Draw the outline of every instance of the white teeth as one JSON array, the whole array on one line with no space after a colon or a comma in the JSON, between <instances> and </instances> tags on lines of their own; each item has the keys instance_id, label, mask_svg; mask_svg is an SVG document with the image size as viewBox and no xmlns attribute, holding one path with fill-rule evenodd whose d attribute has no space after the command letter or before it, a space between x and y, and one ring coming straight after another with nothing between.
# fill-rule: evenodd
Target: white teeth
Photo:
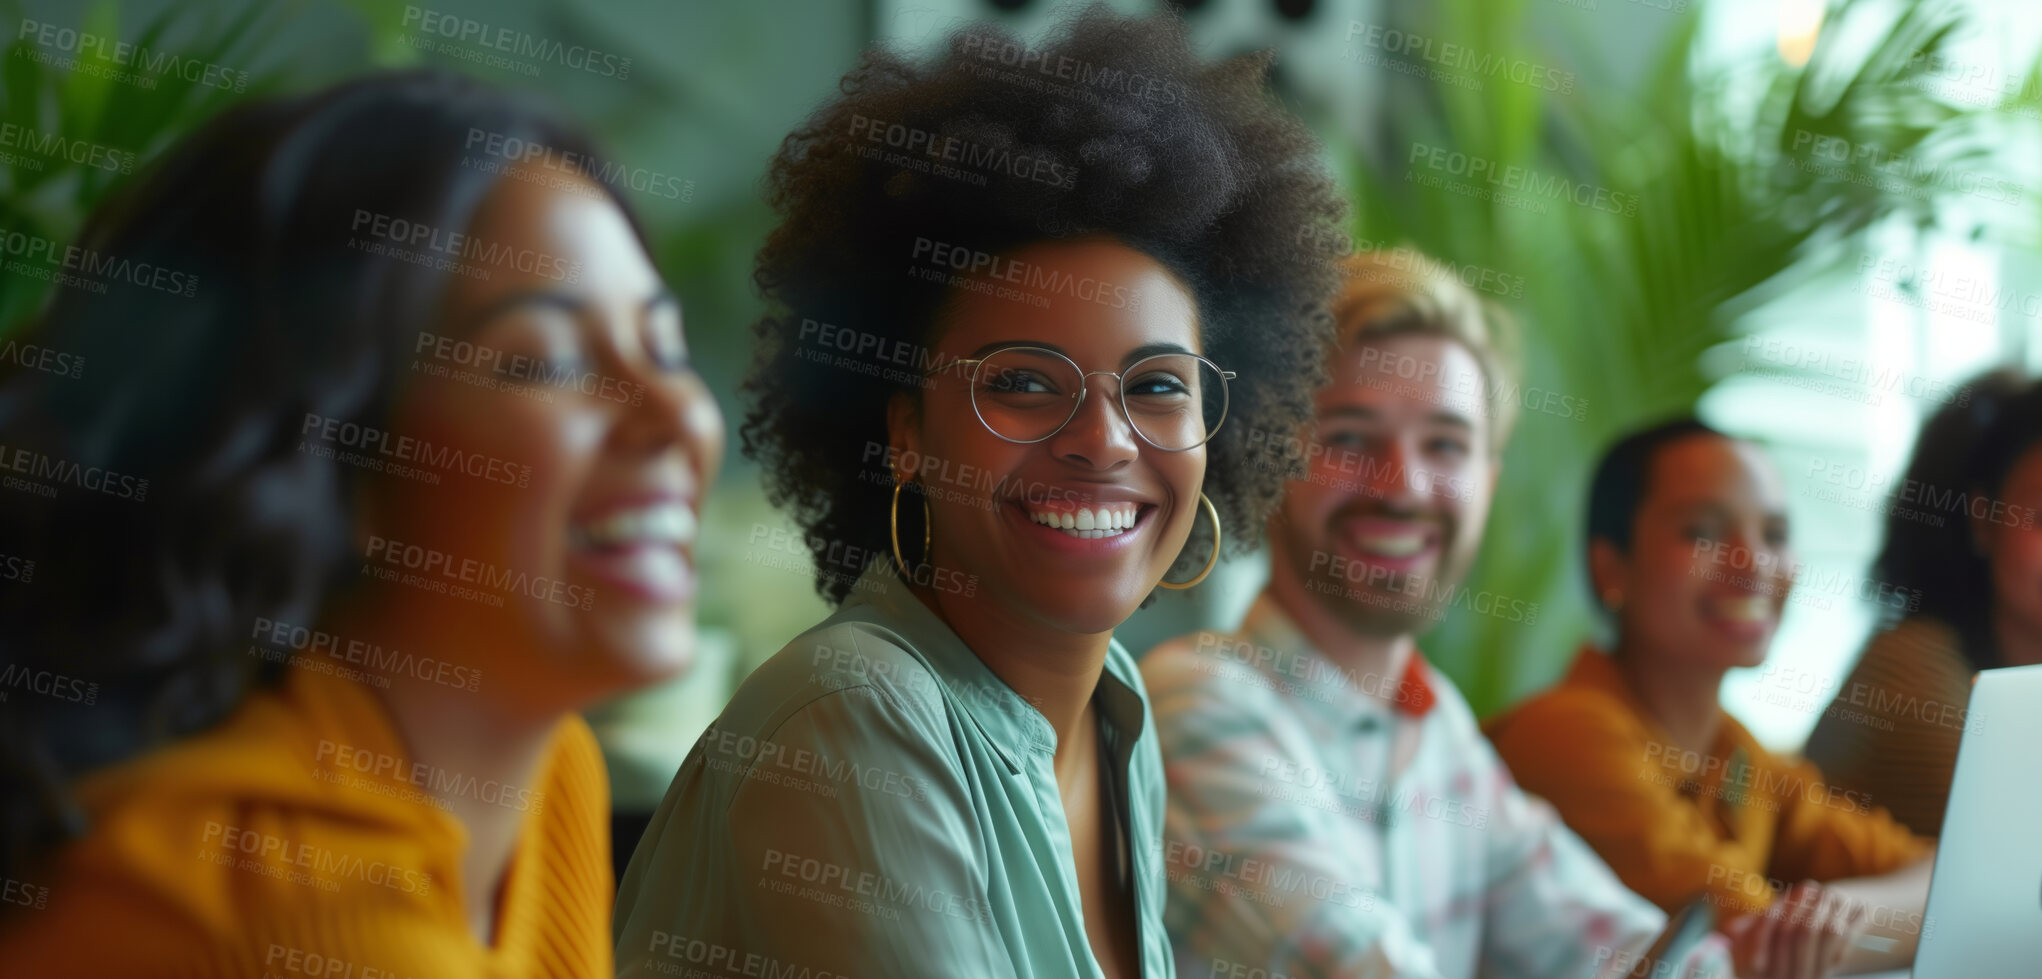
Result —
<instances>
[{"instance_id":1,"label":"white teeth","mask_svg":"<svg viewBox=\"0 0 2042 979\"><path fill-rule=\"evenodd\" d=\"M1422 534L1403 534L1401 535L1371 535L1358 538L1357 543L1363 551L1392 558L1403 558L1418 554L1426 545Z\"/></svg>"},{"instance_id":2,"label":"white teeth","mask_svg":"<svg viewBox=\"0 0 2042 979\"><path fill-rule=\"evenodd\" d=\"M1769 621L1772 617L1772 602L1763 596L1753 596L1747 598L1719 600L1716 604L1716 612L1718 617L1734 622L1756 622Z\"/></svg>"},{"instance_id":3,"label":"white teeth","mask_svg":"<svg viewBox=\"0 0 2042 979\"><path fill-rule=\"evenodd\" d=\"M678 503L664 503L615 511L602 518L576 527L573 532L577 543L598 546L646 543L660 543L686 545L694 542L698 528L697 516L691 507Z\"/></svg>"},{"instance_id":4,"label":"white teeth","mask_svg":"<svg viewBox=\"0 0 2042 979\"><path fill-rule=\"evenodd\" d=\"M1117 504L1058 512L1029 511L1028 515L1032 521L1057 529L1083 539L1095 539L1120 534L1133 527L1137 519L1137 510L1135 504Z\"/></svg>"}]
</instances>

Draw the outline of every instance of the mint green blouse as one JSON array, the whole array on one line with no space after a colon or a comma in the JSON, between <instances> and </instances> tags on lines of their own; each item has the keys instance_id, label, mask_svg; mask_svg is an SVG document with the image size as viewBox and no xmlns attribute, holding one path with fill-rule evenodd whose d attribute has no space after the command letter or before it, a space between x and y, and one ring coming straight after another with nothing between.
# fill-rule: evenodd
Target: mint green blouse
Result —
<instances>
[{"instance_id":1,"label":"mint green blouse","mask_svg":"<svg viewBox=\"0 0 2042 979\"><path fill-rule=\"evenodd\" d=\"M613 924L619 976L930 977L1101 977L1087 941L1069 834L1052 765L1056 736L1048 720L988 668L883 565L864 573L840 611L789 644L748 677L684 762L630 862L620 888ZM1155 730L1139 673L1127 650L1113 642L1094 699L1110 786L1103 811L1115 821L1122 879L1131 884L1143 977L1166 979L1174 974L1162 916L1167 887L1160 858L1165 789Z\"/></svg>"}]
</instances>

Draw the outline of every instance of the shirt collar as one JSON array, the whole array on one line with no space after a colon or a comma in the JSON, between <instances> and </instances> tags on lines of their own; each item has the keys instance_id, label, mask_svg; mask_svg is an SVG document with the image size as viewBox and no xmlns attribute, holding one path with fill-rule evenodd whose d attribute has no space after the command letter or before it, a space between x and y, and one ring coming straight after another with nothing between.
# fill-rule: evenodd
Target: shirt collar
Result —
<instances>
[{"instance_id":1,"label":"shirt collar","mask_svg":"<svg viewBox=\"0 0 2042 979\"><path fill-rule=\"evenodd\" d=\"M855 583L843 611L866 605L901 637L941 680L953 700L960 703L1014 772L1023 769L1017 750L1054 754L1057 742L1055 731L1042 712L992 671L899 577L890 561L879 560L868 566ZM1104 667L1094 698L1098 716L1123 744L1132 745L1146 725L1147 708L1133 658L1117 640L1110 640Z\"/></svg>"},{"instance_id":2,"label":"shirt collar","mask_svg":"<svg viewBox=\"0 0 2042 979\"><path fill-rule=\"evenodd\" d=\"M1671 744L1671 738L1616 665L1612 656L1584 643L1562 682L1566 686L1599 691L1617 699L1652 732L1651 736L1665 744ZM1744 747L1749 756L1760 744L1733 716L1719 707L1721 721L1711 753L1727 759L1737 748Z\"/></svg>"},{"instance_id":3,"label":"shirt collar","mask_svg":"<svg viewBox=\"0 0 2042 979\"><path fill-rule=\"evenodd\" d=\"M422 852L433 855L419 866L437 886L434 909L449 921L465 923L456 895L473 883L463 879L459 857L469 846L469 832L459 817L428 798L395 716L370 688L351 679L294 666L265 707L283 719L271 729L316 741L314 778L270 781L312 786L321 796L318 811L335 825L349 824L358 829L378 818L402 827L403 834L426 837ZM609 886L611 873L606 860L594 877L562 862L561 848L590 839L592 820L584 817L589 804L607 801L607 785L594 735L578 715L568 714L553 728L540 761L530 771L525 790L506 784L500 805L535 802L521 818L511 860L502 877L497 939L479 946L495 972L526 973L539 958L570 947L590 948L589 936L603 937L608 912L592 920L582 909L561 904L556 894L595 882ZM371 772L358 762L336 765L332 757L343 751L378 760ZM262 769L251 767L234 774L243 779ZM394 760L394 771L380 763L385 758Z\"/></svg>"},{"instance_id":4,"label":"shirt collar","mask_svg":"<svg viewBox=\"0 0 2042 979\"><path fill-rule=\"evenodd\" d=\"M404 827L406 832L435 838L435 845L457 855L468 846L466 825L447 811L420 798L420 788L400 773L416 773L416 759L384 702L360 682L321 671L309 663L292 665L275 689L252 698L236 722L253 735L253 743L288 746L287 750L311 761L309 774L304 778L272 779L258 766L220 765L220 780L243 791L259 780L264 801L339 814L352 821ZM318 654L301 648L290 655L308 659Z\"/></svg>"},{"instance_id":5,"label":"shirt collar","mask_svg":"<svg viewBox=\"0 0 2042 979\"><path fill-rule=\"evenodd\" d=\"M1591 645L1584 644L1579 650L1563 681L1565 685L1583 687L1615 697L1641 716L1647 716L1642 704L1609 656Z\"/></svg>"},{"instance_id":6,"label":"shirt collar","mask_svg":"<svg viewBox=\"0 0 2042 979\"><path fill-rule=\"evenodd\" d=\"M1331 661L1318 649L1266 590L1254 601L1239 631L1256 646L1227 656L1232 660L1247 656L1247 662L1294 699L1318 705L1336 723L1347 723L1358 718L1423 720L1438 702L1436 678L1421 651L1414 649L1399 679L1391 680L1371 673L1357 675L1352 668Z\"/></svg>"}]
</instances>

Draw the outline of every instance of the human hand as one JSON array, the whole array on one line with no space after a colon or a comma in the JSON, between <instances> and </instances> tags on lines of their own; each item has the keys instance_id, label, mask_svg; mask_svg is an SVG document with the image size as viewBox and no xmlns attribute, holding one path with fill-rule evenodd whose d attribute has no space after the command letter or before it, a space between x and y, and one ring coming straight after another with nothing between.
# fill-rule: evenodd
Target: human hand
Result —
<instances>
[{"instance_id":1,"label":"human hand","mask_svg":"<svg viewBox=\"0 0 2042 979\"><path fill-rule=\"evenodd\" d=\"M1723 931L1730 940L1738 975L1750 979L1821 979L1835 973L1857 937L1863 934L1870 922L1863 905L1813 881L1803 881L1782 894L1767 911L1729 922Z\"/></svg>"}]
</instances>

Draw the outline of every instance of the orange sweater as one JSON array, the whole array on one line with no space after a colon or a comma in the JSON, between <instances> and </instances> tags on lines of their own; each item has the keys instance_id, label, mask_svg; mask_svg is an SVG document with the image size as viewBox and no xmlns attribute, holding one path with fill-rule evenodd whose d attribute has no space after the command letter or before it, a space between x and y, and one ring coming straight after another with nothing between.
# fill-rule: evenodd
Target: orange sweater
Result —
<instances>
[{"instance_id":1,"label":"orange sweater","mask_svg":"<svg viewBox=\"0 0 2042 979\"><path fill-rule=\"evenodd\" d=\"M1967 716L1974 671L1954 628L1926 616L1916 616L1870 639L1857 665L1838 690L1810 735L1804 753L1836 784L1877 797L1891 809L1895 818L1926 837L1940 834Z\"/></svg>"},{"instance_id":2,"label":"orange sweater","mask_svg":"<svg viewBox=\"0 0 2042 979\"><path fill-rule=\"evenodd\" d=\"M1782 887L1806 879L1821 881L1891 872L1927 856L1933 841L1915 836L1866 796L1826 784L1813 764L1769 753L1742 725L1725 713L1716 743L1706 755L1676 749L1606 656L1585 648L1561 683L1490 722L1486 729L1520 786L1550 801L1573 830L1589 842L1629 888L1669 910L1705 894L1727 916L1766 909Z\"/></svg>"},{"instance_id":3,"label":"orange sweater","mask_svg":"<svg viewBox=\"0 0 2042 979\"><path fill-rule=\"evenodd\" d=\"M217 728L82 780L77 792L93 823L87 835L58 850L35 881L44 907L0 906L0 961L13 976L174 976L357 979L458 979L462 977L611 977L609 918L613 900L604 769L592 735L577 716L561 723L531 786L511 788L413 764L379 699L350 680L297 670L277 689L257 694ZM468 840L464 826L425 791L450 785L474 798L526 812L502 892L495 948L480 944L468 924L458 870Z\"/></svg>"}]
</instances>

